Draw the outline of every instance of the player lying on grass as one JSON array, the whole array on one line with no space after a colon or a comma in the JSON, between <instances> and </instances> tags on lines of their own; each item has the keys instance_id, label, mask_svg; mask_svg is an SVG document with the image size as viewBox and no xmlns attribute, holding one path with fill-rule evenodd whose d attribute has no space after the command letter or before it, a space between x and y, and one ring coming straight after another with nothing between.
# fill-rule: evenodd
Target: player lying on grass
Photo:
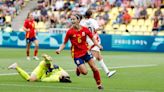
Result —
<instances>
[{"instance_id":1,"label":"player lying on grass","mask_svg":"<svg viewBox=\"0 0 164 92\"><path fill-rule=\"evenodd\" d=\"M69 75L65 70L58 66L54 64L53 66L52 62L52 58L46 54L43 54L42 57L44 58L39 64L33 71L30 76L26 71L25 71L16 64L18 63L15 63L9 66L8 69L16 69L17 71L21 76L22 77L26 80L30 82L32 81L36 81L51 82L62 82L71 83L71 81Z\"/></svg>"}]
</instances>

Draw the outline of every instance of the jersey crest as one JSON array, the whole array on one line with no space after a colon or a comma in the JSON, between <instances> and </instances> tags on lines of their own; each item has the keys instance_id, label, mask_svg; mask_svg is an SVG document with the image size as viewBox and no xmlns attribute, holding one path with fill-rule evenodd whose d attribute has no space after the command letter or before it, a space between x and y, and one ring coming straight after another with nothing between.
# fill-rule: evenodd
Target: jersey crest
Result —
<instances>
[{"instance_id":1,"label":"jersey crest","mask_svg":"<svg viewBox=\"0 0 164 92\"><path fill-rule=\"evenodd\" d=\"M82 32L82 36L85 36L85 32Z\"/></svg>"}]
</instances>

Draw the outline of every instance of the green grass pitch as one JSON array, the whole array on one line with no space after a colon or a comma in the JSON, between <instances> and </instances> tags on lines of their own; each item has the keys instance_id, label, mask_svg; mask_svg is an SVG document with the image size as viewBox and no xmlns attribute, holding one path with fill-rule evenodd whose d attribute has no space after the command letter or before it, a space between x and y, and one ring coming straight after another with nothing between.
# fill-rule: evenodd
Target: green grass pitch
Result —
<instances>
[{"instance_id":1,"label":"green grass pitch","mask_svg":"<svg viewBox=\"0 0 164 92\"><path fill-rule=\"evenodd\" d=\"M111 78L107 78L106 74L100 68L101 77L104 88L105 89L101 92L164 92L164 53L134 52L111 52L103 51L102 54L104 58L104 60L109 69L113 70L117 70L117 73L113 76ZM75 71L76 66L75 65L72 58L71 59L70 51L68 50L63 51L60 55L55 54L54 50L50 50L46 49L42 50L40 48L39 53L39 58L40 57L42 53L46 53L52 56L54 60L53 62L67 70L71 77L72 83L56 83L34 82L28 82L24 80L19 76L15 70L8 70L7 67L11 64L15 62L16 62L25 70L29 72L31 72L36 66L39 62L34 60L30 61L26 61L25 49L5 48L0 48L0 92L99 92L99 91L96 86L96 84L92 76L92 72L90 70L88 66L87 66L89 71L87 75L78 77L76 76ZM31 51L31 57L33 53L33 48ZM98 63L96 62L96 63L98 67Z\"/></svg>"}]
</instances>

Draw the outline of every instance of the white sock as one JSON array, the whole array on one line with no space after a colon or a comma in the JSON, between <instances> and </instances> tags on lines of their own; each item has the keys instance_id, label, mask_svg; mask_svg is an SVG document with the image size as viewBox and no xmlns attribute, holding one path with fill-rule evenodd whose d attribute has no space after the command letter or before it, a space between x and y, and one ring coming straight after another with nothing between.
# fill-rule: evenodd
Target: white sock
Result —
<instances>
[{"instance_id":1,"label":"white sock","mask_svg":"<svg viewBox=\"0 0 164 92\"><path fill-rule=\"evenodd\" d=\"M100 67L101 65L101 67L105 72L106 74L109 73L109 70L105 64L103 60L103 59L99 61L98 60Z\"/></svg>"}]
</instances>

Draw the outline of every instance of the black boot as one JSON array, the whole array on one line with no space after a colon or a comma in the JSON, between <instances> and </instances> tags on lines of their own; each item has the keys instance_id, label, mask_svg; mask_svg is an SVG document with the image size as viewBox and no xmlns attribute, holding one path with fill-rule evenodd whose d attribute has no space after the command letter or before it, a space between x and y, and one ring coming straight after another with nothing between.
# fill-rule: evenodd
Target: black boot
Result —
<instances>
[{"instance_id":1,"label":"black boot","mask_svg":"<svg viewBox=\"0 0 164 92\"><path fill-rule=\"evenodd\" d=\"M60 82L67 83L71 83L73 81L71 81L69 76L62 76L62 79L61 77Z\"/></svg>"}]
</instances>

